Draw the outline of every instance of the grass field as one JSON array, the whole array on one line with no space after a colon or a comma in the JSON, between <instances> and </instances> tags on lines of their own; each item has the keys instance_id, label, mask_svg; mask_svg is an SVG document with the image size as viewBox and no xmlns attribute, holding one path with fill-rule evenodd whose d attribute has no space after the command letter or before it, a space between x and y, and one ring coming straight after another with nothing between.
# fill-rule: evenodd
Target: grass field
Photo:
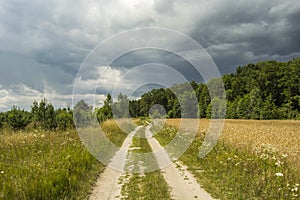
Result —
<instances>
[{"instance_id":1,"label":"grass field","mask_svg":"<svg viewBox=\"0 0 300 200\"><path fill-rule=\"evenodd\" d=\"M36 130L31 130L15 132L8 130L2 130L0 137L0 199L86 199L98 175L105 167L91 155L86 149L78 137L76 130L71 130L63 132ZM108 121L102 124L102 129L106 132L109 139L117 145L121 145L127 134L122 132L113 121Z\"/></svg>"},{"instance_id":2,"label":"grass field","mask_svg":"<svg viewBox=\"0 0 300 200\"><path fill-rule=\"evenodd\" d=\"M0 155L0 173L0 199L82 199L86 197L91 185L103 167L98 161L89 154L78 138L77 134L74 130L66 132L47 132L39 130L31 132L20 132L9 134L1 134Z\"/></svg>"},{"instance_id":3,"label":"grass field","mask_svg":"<svg viewBox=\"0 0 300 200\"><path fill-rule=\"evenodd\" d=\"M226 120L222 135L216 147L203 159L198 158L199 149L208 128L209 120L201 120L195 140L180 159L195 176L204 188L215 197L222 199L299 199L300 167L300 121L278 121ZM84 147L75 130L69 130L64 132L36 130L32 129L16 132L4 129L0 135L0 199L86 199L94 182L104 167L101 163L96 160ZM128 179L122 190L123 199L150 199L154 196L163 199L170 199L169 188L159 170L150 173L140 174L128 174ZM156 137L163 146L169 143L175 135L180 119L169 119L166 126L161 130L154 127L150 130L157 132ZM101 125L108 138L117 146L121 146L127 134L120 129L114 121L107 121ZM143 127L133 139L131 152L142 153L152 151L146 139L142 137L144 133ZM134 167L146 167L147 163L142 163ZM136 127L128 125L128 132ZM195 119L191 119L188 123L196 123ZM143 121L135 120L142 126ZM136 162L134 158L129 158ZM154 162L150 164L158 164Z\"/></svg>"},{"instance_id":4,"label":"grass field","mask_svg":"<svg viewBox=\"0 0 300 200\"><path fill-rule=\"evenodd\" d=\"M223 199L299 199L299 165L300 121L265 121L243 120L226 120L222 135L218 144L203 160L198 157L199 150L209 124L209 120L201 120L196 139L185 153L180 159L185 164L186 164L206 190L216 197ZM171 141L175 134L180 121L179 119L171 119L167 121L167 126L156 135L161 144L165 145Z\"/></svg>"}]
</instances>

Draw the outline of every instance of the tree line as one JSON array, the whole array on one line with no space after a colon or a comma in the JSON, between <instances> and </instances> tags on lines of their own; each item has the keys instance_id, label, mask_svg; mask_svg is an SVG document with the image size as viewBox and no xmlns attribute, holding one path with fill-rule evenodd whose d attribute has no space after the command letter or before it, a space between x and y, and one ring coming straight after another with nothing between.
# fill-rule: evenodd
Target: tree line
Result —
<instances>
[{"instance_id":1,"label":"tree line","mask_svg":"<svg viewBox=\"0 0 300 200\"><path fill-rule=\"evenodd\" d=\"M47 130L51 130L55 129L64 130L74 127L72 110L69 108L61 108L55 109L53 105L46 99L42 99L40 102L34 101L29 112L14 105L10 111L0 113L0 128L9 127L15 130L25 129L27 126L31 126L34 128L41 128Z\"/></svg>"},{"instance_id":2,"label":"tree line","mask_svg":"<svg viewBox=\"0 0 300 200\"><path fill-rule=\"evenodd\" d=\"M92 118L96 117L99 122L112 118L135 117L148 117L150 114L159 116L159 113L149 113L150 108L156 104L161 105L165 111L165 117L170 118L190 117L191 118L217 118L223 114L226 118L235 119L300 119L300 57L286 62L268 61L239 66L234 73L224 75L218 79L213 79L205 83L197 83L193 81L189 83L176 84L169 88L164 88L154 89L142 95L140 99L134 100L129 100L127 96L123 94L119 94L115 103L112 97L109 93L102 107L94 109L82 100L78 102L73 109L67 108L60 108L56 109L48 100L44 99L39 102L34 101L29 112L15 106L9 111L0 113L0 128L7 126L15 129L22 129L29 125L45 129L58 129L63 130L74 127L75 122L77 126L88 126ZM226 102L216 95L220 90L220 81L223 81L226 93ZM225 113L225 103L226 105L226 116ZM197 106L196 110L193 105Z\"/></svg>"},{"instance_id":3,"label":"tree line","mask_svg":"<svg viewBox=\"0 0 300 200\"><path fill-rule=\"evenodd\" d=\"M167 118L193 117L206 118L218 118L215 116L224 116L231 119L300 119L300 57L286 62L268 61L239 66L234 73L224 75L218 79L213 79L206 83L197 83L193 81L189 83L178 84L174 85L170 88L164 88L154 89L142 95L140 99L136 100L128 100L127 96L120 94L116 103L113 102L109 93L103 107L97 110L98 119L101 121L113 117L127 116L136 117L147 117L149 114L149 110L153 105L158 104L162 105L165 109ZM226 93L226 101L224 101L214 94L218 93L219 81L223 81ZM195 113L195 109L189 109L187 105L193 105L195 104L199 105ZM129 113L127 113L125 107L122 112L122 105L129 104ZM184 117L182 110L190 111ZM226 116L225 109L222 109L222 103L226 104ZM191 97L195 94L197 102ZM215 107L211 105L220 105Z\"/></svg>"}]
</instances>

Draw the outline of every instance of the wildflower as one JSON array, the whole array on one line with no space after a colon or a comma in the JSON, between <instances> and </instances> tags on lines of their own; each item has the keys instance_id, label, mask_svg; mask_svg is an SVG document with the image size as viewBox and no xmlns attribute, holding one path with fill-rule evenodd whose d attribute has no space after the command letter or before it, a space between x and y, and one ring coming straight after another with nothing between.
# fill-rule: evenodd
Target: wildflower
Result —
<instances>
[{"instance_id":1,"label":"wildflower","mask_svg":"<svg viewBox=\"0 0 300 200\"><path fill-rule=\"evenodd\" d=\"M293 192L297 192L298 190L298 188L299 184L295 184L291 190Z\"/></svg>"},{"instance_id":2,"label":"wildflower","mask_svg":"<svg viewBox=\"0 0 300 200\"><path fill-rule=\"evenodd\" d=\"M3 174L4 174L4 171L1 171L0 173Z\"/></svg>"},{"instance_id":3,"label":"wildflower","mask_svg":"<svg viewBox=\"0 0 300 200\"><path fill-rule=\"evenodd\" d=\"M283 177L283 173L277 172L279 173L275 173L275 176L279 177Z\"/></svg>"},{"instance_id":4,"label":"wildflower","mask_svg":"<svg viewBox=\"0 0 300 200\"><path fill-rule=\"evenodd\" d=\"M288 154L284 154L286 153L282 154L282 158L284 158L288 157Z\"/></svg>"},{"instance_id":5,"label":"wildflower","mask_svg":"<svg viewBox=\"0 0 300 200\"><path fill-rule=\"evenodd\" d=\"M291 191L294 192L294 191L297 192L298 190L298 188L296 187L292 188Z\"/></svg>"},{"instance_id":6,"label":"wildflower","mask_svg":"<svg viewBox=\"0 0 300 200\"><path fill-rule=\"evenodd\" d=\"M260 155L260 158L264 160L266 160L270 157L266 154L264 153Z\"/></svg>"},{"instance_id":7,"label":"wildflower","mask_svg":"<svg viewBox=\"0 0 300 200\"><path fill-rule=\"evenodd\" d=\"M281 166L282 163L279 159L275 164L275 166Z\"/></svg>"}]
</instances>

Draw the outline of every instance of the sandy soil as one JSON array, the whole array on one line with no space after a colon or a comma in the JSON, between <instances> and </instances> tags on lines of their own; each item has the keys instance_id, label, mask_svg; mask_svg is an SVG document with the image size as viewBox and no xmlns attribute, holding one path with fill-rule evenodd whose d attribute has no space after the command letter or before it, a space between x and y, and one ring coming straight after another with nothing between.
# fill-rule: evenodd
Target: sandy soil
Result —
<instances>
[{"instance_id":1,"label":"sandy soil","mask_svg":"<svg viewBox=\"0 0 300 200\"><path fill-rule=\"evenodd\" d=\"M120 149L115 155L112 159L110 163L100 175L98 179L90 197L90 200L110 200L119 199L117 198L121 196L121 189L122 185L120 184L119 183L119 179L123 174L124 176L123 171L126 161L128 150L132 142L132 138L140 127L137 127L134 131L129 134L128 135L124 141L121 148Z\"/></svg>"},{"instance_id":2,"label":"sandy soil","mask_svg":"<svg viewBox=\"0 0 300 200\"><path fill-rule=\"evenodd\" d=\"M162 147L157 140L152 137L148 137L152 135L150 129L151 125L146 127L146 134L150 145L152 149L156 156L158 164L162 168L161 171L166 181L171 188L171 194L173 199L180 200L184 200L188 199L190 200L194 199L209 200L213 200L210 194L200 187L195 178L184 166L177 162L176 164L170 161L170 159L166 151ZM171 164L166 167L163 167L170 162Z\"/></svg>"}]
</instances>

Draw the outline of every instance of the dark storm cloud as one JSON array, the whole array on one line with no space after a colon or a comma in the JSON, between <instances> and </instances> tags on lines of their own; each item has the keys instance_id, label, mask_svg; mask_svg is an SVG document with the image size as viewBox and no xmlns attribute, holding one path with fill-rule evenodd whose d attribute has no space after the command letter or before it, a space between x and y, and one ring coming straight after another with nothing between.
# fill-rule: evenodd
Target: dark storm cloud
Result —
<instances>
[{"instance_id":1,"label":"dark storm cloud","mask_svg":"<svg viewBox=\"0 0 300 200\"><path fill-rule=\"evenodd\" d=\"M191 37L204 46L216 63L221 73L233 72L236 66L263 60L285 60L300 56L300 1L296 0L281 1L277 0L271 1L264 0L244 1L229 0L225 1L214 0L208 1L200 0L126 0L104 1L86 1L82 0L74 1L60 1L52 0L44 1L34 0L30 1L4 0L0 3L0 87L0 110L10 106L12 102L21 106L26 104L15 96L28 96L27 103L33 98L31 94L38 94L37 96L50 96L59 105L70 101L74 79L78 69L84 59L93 48L108 37L120 32L135 28L151 26L165 27L182 32ZM195 72L189 63L169 53L145 50L138 52L132 52L121 57L112 64L115 69L110 69L105 79L120 77L125 70L121 69L151 62L159 63L172 66L190 80L199 80L199 76L195 76ZM80 80L84 87L91 87L96 84L99 75L107 66L100 65L100 68L91 68ZM114 54L123 43L121 42L107 50L109 54ZM107 92L112 87L111 84L98 91ZM174 46L186 46L178 41L174 41ZM123 86L129 87L135 84L128 83ZM146 35L139 39L148 40Z\"/></svg>"},{"instance_id":2,"label":"dark storm cloud","mask_svg":"<svg viewBox=\"0 0 300 200\"><path fill-rule=\"evenodd\" d=\"M226 1L226 5L217 5L214 9L214 14L206 18L199 18L196 23L198 27L190 33L192 37L201 43L205 47L212 56L223 73L233 71L237 65L253 62L260 60L272 59L283 60L296 52L300 52L300 46L298 45L300 41L300 25L299 21L300 5L300 1L288 1L284 2L274 1L252 1L247 3L246 1Z\"/></svg>"},{"instance_id":3,"label":"dark storm cloud","mask_svg":"<svg viewBox=\"0 0 300 200\"><path fill-rule=\"evenodd\" d=\"M71 51L67 48L61 47L57 46L59 47L52 47L38 51L35 56L35 60L39 63L54 66L61 68L64 72L69 73L74 76L76 75L77 71L87 52L81 51L77 51L73 50Z\"/></svg>"},{"instance_id":4,"label":"dark storm cloud","mask_svg":"<svg viewBox=\"0 0 300 200\"><path fill-rule=\"evenodd\" d=\"M149 63L159 63L164 65L169 66L180 73L181 74L189 81L190 81L194 80L198 82L203 81L202 77L192 65L192 64L187 61L183 58L171 52L166 51L157 49L144 49L142 50L134 51L126 54L122 56L115 60L112 64L112 66L117 68L120 66L128 68L130 68Z\"/></svg>"}]
</instances>

